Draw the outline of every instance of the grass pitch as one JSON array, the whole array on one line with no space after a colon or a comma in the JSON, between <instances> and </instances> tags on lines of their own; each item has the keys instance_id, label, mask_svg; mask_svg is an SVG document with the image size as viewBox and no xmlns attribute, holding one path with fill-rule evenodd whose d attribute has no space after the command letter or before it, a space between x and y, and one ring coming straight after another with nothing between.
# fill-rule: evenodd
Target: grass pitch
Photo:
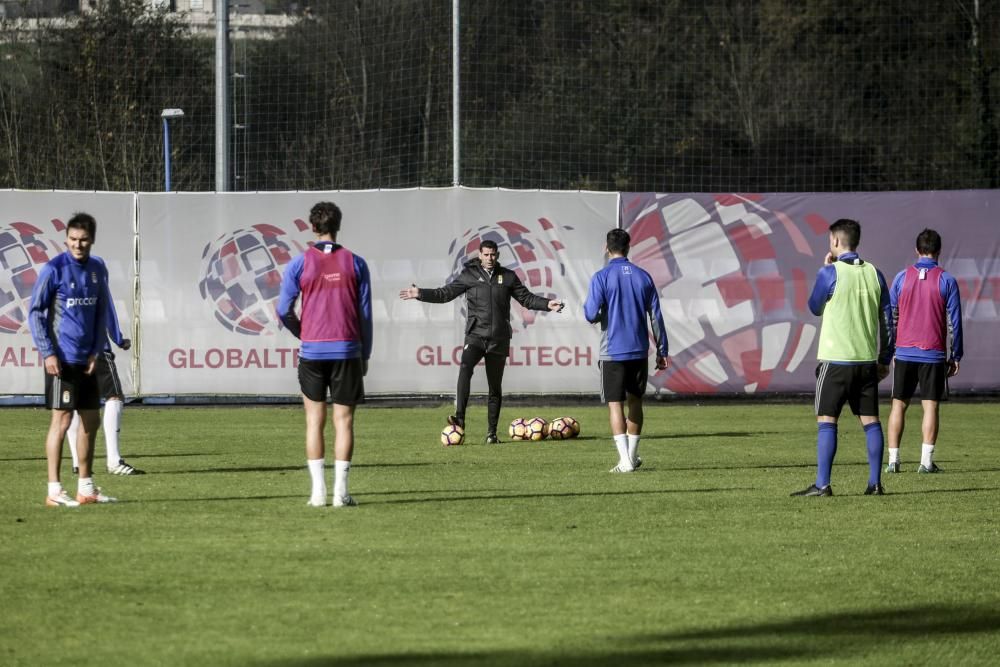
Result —
<instances>
[{"instance_id":1,"label":"grass pitch","mask_svg":"<svg viewBox=\"0 0 1000 667\"><path fill-rule=\"evenodd\" d=\"M103 438L98 439L97 482L123 502L112 506L46 509L43 440L49 417L43 409L0 408L0 665L473 665L477 666L770 664L993 665L1000 653L1000 468L995 447L1000 415L995 403L945 403L937 459L944 474L918 476L920 406L913 406L903 452L904 474L883 476L889 496L863 497L867 474L863 434L855 419L844 419L833 476L834 498L790 498L787 494L811 484L815 469L815 427L810 404L650 404L641 449L645 464L635 475L608 474L615 461L604 407L504 408L504 424L516 417L573 415L584 425L579 440L483 446L485 408L470 410L468 445L444 449L437 438L449 409L362 407L357 416L358 446L349 484L361 507L343 510L309 508L300 407L125 408L121 447L128 461L151 474L124 479L103 474ZM66 461L63 482L72 493L76 482Z\"/></svg>"}]
</instances>

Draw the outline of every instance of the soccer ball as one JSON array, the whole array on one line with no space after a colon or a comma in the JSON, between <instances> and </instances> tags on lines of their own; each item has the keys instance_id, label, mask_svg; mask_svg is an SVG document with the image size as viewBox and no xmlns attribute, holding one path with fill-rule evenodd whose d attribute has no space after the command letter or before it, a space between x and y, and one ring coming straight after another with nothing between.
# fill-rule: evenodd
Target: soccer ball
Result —
<instances>
[{"instance_id":1,"label":"soccer ball","mask_svg":"<svg viewBox=\"0 0 1000 667\"><path fill-rule=\"evenodd\" d=\"M440 437L441 443L445 446L457 446L463 444L464 440L464 430L461 426L448 424L442 431Z\"/></svg>"},{"instance_id":2,"label":"soccer ball","mask_svg":"<svg viewBox=\"0 0 1000 667\"><path fill-rule=\"evenodd\" d=\"M570 439L574 434L572 428L562 416L551 421L549 427L549 437L556 440Z\"/></svg>"},{"instance_id":3,"label":"soccer ball","mask_svg":"<svg viewBox=\"0 0 1000 667\"><path fill-rule=\"evenodd\" d=\"M509 427L509 435L512 440L527 440L529 435L526 421L522 418L516 418L511 423Z\"/></svg>"},{"instance_id":4,"label":"soccer ball","mask_svg":"<svg viewBox=\"0 0 1000 667\"><path fill-rule=\"evenodd\" d=\"M527 439L534 441L540 441L547 437L549 432L549 423L544 419L539 417L535 417L526 422L527 432Z\"/></svg>"},{"instance_id":5,"label":"soccer ball","mask_svg":"<svg viewBox=\"0 0 1000 667\"><path fill-rule=\"evenodd\" d=\"M571 417L565 417L565 416L561 418L566 424L569 428L571 434L566 437L575 438L580 434L581 430L581 426L578 420Z\"/></svg>"}]
</instances>

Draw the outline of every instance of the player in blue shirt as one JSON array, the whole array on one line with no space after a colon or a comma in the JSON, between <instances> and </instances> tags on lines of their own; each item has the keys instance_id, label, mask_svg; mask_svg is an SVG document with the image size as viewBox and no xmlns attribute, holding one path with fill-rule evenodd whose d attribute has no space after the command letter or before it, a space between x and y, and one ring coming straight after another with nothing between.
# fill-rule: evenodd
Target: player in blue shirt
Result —
<instances>
[{"instance_id":1,"label":"player in blue shirt","mask_svg":"<svg viewBox=\"0 0 1000 667\"><path fill-rule=\"evenodd\" d=\"M592 277L583 313L590 323L600 323L602 333L599 362L602 377L601 398L608 404L611 430L620 461L610 472L617 473L633 472L643 462L638 456L638 448L643 422L643 395L646 389L648 373L649 334L648 321L656 346L656 370L666 369L668 362L668 344L656 287L650 275L627 259L630 246L630 235L622 229L612 229L606 236L606 248L610 262ZM627 418L624 407L627 400Z\"/></svg>"},{"instance_id":2,"label":"player in blue shirt","mask_svg":"<svg viewBox=\"0 0 1000 667\"><path fill-rule=\"evenodd\" d=\"M110 299L107 287L107 270L101 258L90 255L96 235L96 220L87 213L75 213L67 223L66 242L67 251L50 260L41 270L32 293L28 324L35 344L44 360L45 376L45 405L52 412L46 440L46 453L48 468L48 492L45 505L71 507L83 504L114 502L114 498L104 495L94 485L92 475L94 443L99 421L100 395L95 372L96 358L106 343L107 310ZM75 409L81 414L81 430L79 434L80 476L75 500L62 488L60 477L62 445Z\"/></svg>"}]
</instances>

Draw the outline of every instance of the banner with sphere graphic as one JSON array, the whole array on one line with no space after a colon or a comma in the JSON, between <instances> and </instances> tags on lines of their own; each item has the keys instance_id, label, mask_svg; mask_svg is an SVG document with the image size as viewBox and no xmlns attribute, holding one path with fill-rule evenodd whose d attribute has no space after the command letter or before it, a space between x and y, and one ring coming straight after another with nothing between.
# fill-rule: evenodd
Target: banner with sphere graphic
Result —
<instances>
[{"instance_id":1,"label":"banner with sphere graphic","mask_svg":"<svg viewBox=\"0 0 1000 667\"><path fill-rule=\"evenodd\" d=\"M89 212L97 221L96 241L91 252L103 258L109 271L110 287L123 336L131 338L133 323L133 295L136 275L134 258L135 230L135 197L132 193L53 192L0 191L0 331L0 395L40 395L44 393L44 365L30 334L28 319L31 292L45 263L65 251L66 221L76 212ZM126 395L134 395L132 351L123 351L113 346L118 370Z\"/></svg>"},{"instance_id":2,"label":"banner with sphere graphic","mask_svg":"<svg viewBox=\"0 0 1000 667\"><path fill-rule=\"evenodd\" d=\"M994 343L1000 331L1000 234L995 230L1000 191L951 191L947 192L752 194L682 194L622 193L620 207L621 225L632 234L632 259L651 273L659 288L671 350L671 367L649 378L654 392L698 394L812 391L815 385L816 343L821 320L809 311L807 300L828 248L828 227L839 218L853 218L862 224L860 255L881 269L889 286L898 272L915 261L915 238L925 227L934 228L943 235L941 266L957 278L963 302L964 355L959 375L949 381L953 390L995 389L1000 365L1000 347Z\"/></svg>"},{"instance_id":3,"label":"banner with sphere graphic","mask_svg":"<svg viewBox=\"0 0 1000 667\"><path fill-rule=\"evenodd\" d=\"M468 259L477 256L480 240L492 239L500 246L500 263L513 270L533 293L566 301L563 313L526 311L514 302L512 310L513 339L504 386L507 392L597 392L598 331L581 317L589 276L602 265L605 233L617 224L617 195L612 193L517 192L452 188L429 190L315 193L221 194L141 194L139 200L140 311L142 315L141 390L148 395L220 394L297 395L297 340L282 328L275 312L284 266L314 240L307 214L316 201L333 200L343 209L343 224L337 241L366 259L371 273L375 340L365 388L371 393L454 393L464 335L464 297L444 305L399 300L398 293L409 286L436 287L446 284ZM486 392L485 373L474 377L473 391Z\"/></svg>"}]
</instances>

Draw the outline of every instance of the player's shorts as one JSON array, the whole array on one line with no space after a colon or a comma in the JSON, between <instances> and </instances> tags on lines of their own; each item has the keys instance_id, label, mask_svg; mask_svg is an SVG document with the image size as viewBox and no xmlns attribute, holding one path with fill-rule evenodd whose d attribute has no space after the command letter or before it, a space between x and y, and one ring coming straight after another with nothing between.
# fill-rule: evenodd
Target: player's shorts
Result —
<instances>
[{"instance_id":1,"label":"player's shorts","mask_svg":"<svg viewBox=\"0 0 1000 667\"><path fill-rule=\"evenodd\" d=\"M944 362L916 362L896 360L893 369L892 398L897 400L908 401L913 397L919 385L921 400L943 401L948 399L948 387L947 382L948 364Z\"/></svg>"},{"instance_id":2,"label":"player's shorts","mask_svg":"<svg viewBox=\"0 0 1000 667\"><path fill-rule=\"evenodd\" d=\"M76 365L60 363L60 376L55 376L45 373L45 405L47 409L66 410L100 410L100 396L96 372L87 375L85 365Z\"/></svg>"},{"instance_id":3,"label":"player's shorts","mask_svg":"<svg viewBox=\"0 0 1000 667\"><path fill-rule=\"evenodd\" d=\"M359 358L338 360L315 360L299 359L298 375L301 391L308 399L318 402L325 402L329 393L333 403L344 405L355 405L365 402L363 378L364 374L363 361Z\"/></svg>"},{"instance_id":4,"label":"player's shorts","mask_svg":"<svg viewBox=\"0 0 1000 667\"><path fill-rule=\"evenodd\" d=\"M816 382L815 411L817 416L839 417L845 402L849 405L854 415L878 417L878 368L876 363L851 365L822 362L816 368Z\"/></svg>"},{"instance_id":5,"label":"player's shorts","mask_svg":"<svg viewBox=\"0 0 1000 667\"><path fill-rule=\"evenodd\" d=\"M109 349L97 354L94 374L97 376L100 397L106 400L114 398L124 398L124 393L120 378L117 371L114 354Z\"/></svg>"},{"instance_id":6,"label":"player's shorts","mask_svg":"<svg viewBox=\"0 0 1000 667\"><path fill-rule=\"evenodd\" d=\"M600 360L599 365L601 372L601 399L603 403L614 402L622 402L626 400L626 395L641 396L645 393L648 374L648 358L620 361Z\"/></svg>"}]
</instances>

